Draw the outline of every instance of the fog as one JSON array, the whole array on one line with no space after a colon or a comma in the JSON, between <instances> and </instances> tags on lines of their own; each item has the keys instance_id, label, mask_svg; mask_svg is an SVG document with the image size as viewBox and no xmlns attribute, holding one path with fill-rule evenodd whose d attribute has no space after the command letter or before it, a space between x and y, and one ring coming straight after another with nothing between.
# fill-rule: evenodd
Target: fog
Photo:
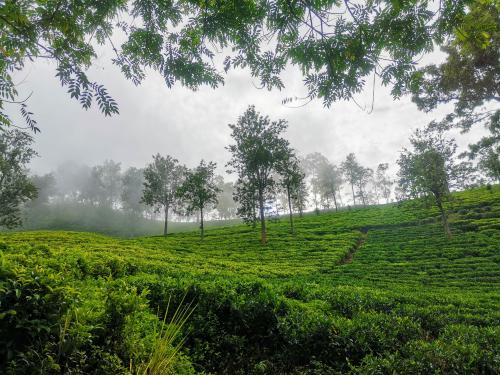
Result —
<instances>
[{"instance_id":1,"label":"fog","mask_svg":"<svg viewBox=\"0 0 500 375\"><path fill-rule=\"evenodd\" d=\"M290 125L286 137L301 154L319 151L336 164L353 151L362 163L372 167L384 161L394 166L399 150L407 144L408 137L415 128L424 126L433 119L439 119L452 108L445 105L428 114L419 111L407 96L395 101L386 88L376 81L374 89L369 83L365 91L357 96L354 101L334 103L330 108L325 108L319 99L311 102L296 101L283 106L282 99L289 97L301 97L305 95L301 74L290 67L282 75L286 87L283 91L259 89L247 70L230 71L226 78L225 85L215 89L204 87L195 92L178 85L169 90L158 73L150 71L142 85L136 87L111 64L111 52L103 49L96 63L88 72L91 79L103 83L120 106L120 115L105 117L94 107L86 111L61 88L55 76L54 64L43 61L29 64L17 76L21 97L32 95L27 102L41 129L41 133L36 135L36 148L40 155L31 165L34 173L48 173L64 161L95 165L107 159L119 160L123 166L144 166L155 153L170 154L190 166L195 165L201 158L218 162L220 174L225 172L224 164L230 158L224 147L230 142L228 123L234 123L250 104L254 104L258 110L274 119L285 118ZM457 140L463 146L478 138L483 130L476 129ZM18 107L12 106L10 115L19 123ZM423 59L422 64L440 59L438 53Z\"/></svg>"},{"instance_id":2,"label":"fog","mask_svg":"<svg viewBox=\"0 0 500 375\"><path fill-rule=\"evenodd\" d=\"M41 228L95 230L113 234L143 234L158 233L159 223L154 213L145 211L140 215L141 223L113 216L122 209L119 197L110 205L93 198L89 201L82 192L92 178L92 168L110 159L118 163L122 174L130 167L143 168L151 159L153 154L171 155L189 167L193 167L202 159L217 162L217 173L227 181L234 181L236 176L227 175L225 166L230 156L225 147L231 142L228 124L234 123L250 104L273 120L284 119L289 123L285 136L302 157L318 151L338 167L348 153L354 153L361 165L375 170L379 163L389 163L389 176L396 176L396 161L402 148L408 145L408 138L414 130L442 117L451 111L451 107L445 105L430 113L420 112L407 96L395 101L387 89L376 80L374 86L368 84L365 90L351 101L336 102L328 109L318 100L310 102L295 100L285 105L283 99L289 97L303 97L305 93L301 75L290 67L281 75L286 87L283 91L259 89L247 70L230 71L223 86L216 89L204 87L194 91L178 86L168 89L160 76L154 72L149 72L145 81L138 87L127 81L111 62L111 51L101 50L98 60L89 71L89 76L104 85L120 106L120 114L107 118L94 107L86 111L61 88L56 78L54 65L43 61L28 64L16 77L21 97L29 97L27 102L42 131L35 136L34 147L40 155L30 165L32 175L54 174L57 199L52 199L52 213L40 212L27 221L25 227L33 229ZM479 138L485 131L477 127L467 134L453 133L462 149ZM421 64L440 60L440 53L435 53L422 60ZM346 185L341 192L343 200L349 205L349 189ZM89 205L98 206L110 213L102 214L88 209ZM14 105L10 114L17 123L22 122ZM114 223L112 229L105 230L109 223L103 221L107 214ZM85 204L86 209L76 210L73 204ZM77 225L78 220L88 224ZM314 206L309 202L308 209Z\"/></svg>"}]
</instances>

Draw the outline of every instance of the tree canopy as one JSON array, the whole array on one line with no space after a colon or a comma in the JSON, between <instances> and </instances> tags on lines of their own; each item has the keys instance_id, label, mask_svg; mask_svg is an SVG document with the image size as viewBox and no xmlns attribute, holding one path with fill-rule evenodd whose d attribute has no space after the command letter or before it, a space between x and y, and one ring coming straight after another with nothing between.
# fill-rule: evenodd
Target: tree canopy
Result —
<instances>
[{"instance_id":1,"label":"tree canopy","mask_svg":"<svg viewBox=\"0 0 500 375\"><path fill-rule=\"evenodd\" d=\"M153 155L153 161L144 168L144 186L142 202L152 207L158 212L163 208L164 216L164 234L166 237L168 230L168 223L169 211L176 208L178 202L177 191L181 185L185 177L186 168L182 165L180 165L178 160L168 155L164 157L159 154Z\"/></svg>"},{"instance_id":2,"label":"tree canopy","mask_svg":"<svg viewBox=\"0 0 500 375\"><path fill-rule=\"evenodd\" d=\"M470 150L462 155L473 159L478 159L479 168L494 181L500 181L500 110L499 106L500 94L500 2L493 0L478 0L471 2L468 13L463 16L449 39L441 48L446 54L446 61L439 65L432 64L418 70L414 83L410 88L414 101L420 109L429 112L441 104L452 103L455 109L441 121L434 124L446 129L458 127L467 132L474 124L482 124L489 130L489 134L470 146Z\"/></svg>"},{"instance_id":3,"label":"tree canopy","mask_svg":"<svg viewBox=\"0 0 500 375\"><path fill-rule=\"evenodd\" d=\"M419 1L378 0L366 2L325 0L321 1L298 0L290 1L251 0L245 1L197 1L113 0L102 2L75 0L5 0L0 7L0 123L7 126L11 121L5 110L5 103L20 103L22 113L31 129L37 130L36 122L17 92L11 73L22 68L28 60L47 59L55 62L59 81L86 110L95 103L106 116L118 113L118 104L102 84L91 79L86 71L98 58L98 45L105 45L114 52L113 62L133 84L140 84L149 68L159 72L169 88L178 82L193 89L205 84L214 88L223 83L223 72L233 68L248 68L252 75L260 80L262 87L283 89L284 85L279 74L289 65L296 66L303 75L309 98L320 98L326 106L339 99L349 99L362 90L371 78L379 77L382 84L390 86L394 97L400 96L408 86L418 84L420 76L416 70L416 60L452 35L463 20L471 0ZM215 57L219 53L225 56L221 65L214 65Z\"/></svg>"},{"instance_id":4,"label":"tree canopy","mask_svg":"<svg viewBox=\"0 0 500 375\"><path fill-rule=\"evenodd\" d=\"M282 137L282 133L288 125L285 120L272 121L266 116L262 115L256 111L254 106L250 106L238 120L236 124L230 124L231 135L235 143L226 147L233 156L228 163L229 171L238 175L237 185L241 187L236 190L240 197L240 213L243 218L254 217L255 205L258 205L261 225L261 243L267 243L266 231L264 205L266 200L271 197L277 182L273 177L273 173L279 173L279 168L283 161L287 159L290 153L289 142Z\"/></svg>"},{"instance_id":5,"label":"tree canopy","mask_svg":"<svg viewBox=\"0 0 500 375\"><path fill-rule=\"evenodd\" d=\"M221 190L217 185L215 175L216 163L212 162L207 163L203 160L201 160L200 164L192 170L188 170L184 180L177 190L177 194L184 204L184 208L188 214L198 211L200 216L200 223L201 237L204 238L204 210L210 206L214 207L218 202L217 197Z\"/></svg>"},{"instance_id":6,"label":"tree canopy","mask_svg":"<svg viewBox=\"0 0 500 375\"><path fill-rule=\"evenodd\" d=\"M36 197L37 193L35 185L29 178L27 174L27 165L37 153L31 148L32 137L26 133L15 129L0 133L0 227L12 228L22 224L21 209L22 203Z\"/></svg>"}]
</instances>

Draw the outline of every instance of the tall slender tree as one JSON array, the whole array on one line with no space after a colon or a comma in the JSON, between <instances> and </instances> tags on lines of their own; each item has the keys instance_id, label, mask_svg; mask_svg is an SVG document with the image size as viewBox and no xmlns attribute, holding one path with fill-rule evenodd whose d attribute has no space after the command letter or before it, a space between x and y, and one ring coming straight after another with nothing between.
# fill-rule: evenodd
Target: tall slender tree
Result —
<instances>
[{"instance_id":1,"label":"tall slender tree","mask_svg":"<svg viewBox=\"0 0 500 375\"><path fill-rule=\"evenodd\" d=\"M388 204L389 202L393 180L387 175L387 171L389 168L389 163L380 163L377 168L374 179L374 183L376 191L377 203L379 203L379 197L383 197Z\"/></svg>"},{"instance_id":2,"label":"tall slender tree","mask_svg":"<svg viewBox=\"0 0 500 375\"><path fill-rule=\"evenodd\" d=\"M144 176L145 180L142 201L146 204L153 207L156 212L163 210L164 216L164 229L163 234L167 237L168 229L168 220L170 210L176 210L178 203L177 190L182 183L184 179L186 171L185 167L179 164L178 160L168 155L164 157L159 154L153 155L153 162L147 165L144 171Z\"/></svg>"},{"instance_id":3,"label":"tall slender tree","mask_svg":"<svg viewBox=\"0 0 500 375\"><path fill-rule=\"evenodd\" d=\"M354 153L349 153L343 163L342 161L341 168L343 173L351 187L352 194L353 200L353 204L356 205L356 195L354 189L360 177L360 173L362 169L362 167L358 162L356 158Z\"/></svg>"},{"instance_id":4,"label":"tall slender tree","mask_svg":"<svg viewBox=\"0 0 500 375\"><path fill-rule=\"evenodd\" d=\"M142 201L142 190L145 181L144 174L144 170L139 168L131 167L123 172L122 180L121 203L124 210L136 216L141 216L145 210L145 206Z\"/></svg>"},{"instance_id":5,"label":"tall slender tree","mask_svg":"<svg viewBox=\"0 0 500 375\"><path fill-rule=\"evenodd\" d=\"M301 169L299 160L293 151L291 149L288 155L278 164L278 172L281 177L281 184L286 194L289 214L290 230L292 234L294 233L293 212L292 203L295 197L297 197L300 193L300 189L305 177L305 175Z\"/></svg>"},{"instance_id":6,"label":"tall slender tree","mask_svg":"<svg viewBox=\"0 0 500 375\"><path fill-rule=\"evenodd\" d=\"M356 183L357 190L357 194L362 202L363 206L365 206L369 203L370 199L370 195L368 189L367 189L370 183L373 179L373 171L371 168L367 168L360 166L358 173L358 177Z\"/></svg>"},{"instance_id":7,"label":"tall slender tree","mask_svg":"<svg viewBox=\"0 0 500 375\"><path fill-rule=\"evenodd\" d=\"M247 196L251 196L254 191L257 198L261 228L261 243L265 244L267 240L267 235L265 219L265 201L272 197L276 182L272 174L278 169L279 163L287 157L290 143L282 137L282 132L288 127L285 120L272 121L266 116L262 116L256 111L254 106L250 106L238 120L236 124L230 124L231 136L236 143L227 147L233 156L227 165L230 173L237 173L239 178L238 183L244 186Z\"/></svg>"},{"instance_id":8,"label":"tall slender tree","mask_svg":"<svg viewBox=\"0 0 500 375\"><path fill-rule=\"evenodd\" d=\"M315 208L316 213L319 213L319 209L318 206L322 188L320 178L320 172L324 165L328 164L328 160L325 156L318 152L308 154L303 160L303 163L307 172L306 174L309 180L313 197L313 201Z\"/></svg>"},{"instance_id":9,"label":"tall slender tree","mask_svg":"<svg viewBox=\"0 0 500 375\"><path fill-rule=\"evenodd\" d=\"M183 203L187 214L191 214L196 211L198 211L200 219L200 224L201 238L204 238L204 210L209 207L217 205L217 195L221 190L217 185L215 175L216 163L212 162L207 163L202 159L200 163L194 170L188 170L185 178L183 182L177 190L177 195Z\"/></svg>"},{"instance_id":10,"label":"tall slender tree","mask_svg":"<svg viewBox=\"0 0 500 375\"><path fill-rule=\"evenodd\" d=\"M331 198L333 199L335 210L338 211L339 204L337 200L337 194L343 182L342 179L342 173L336 166L329 162L322 164L319 170L319 175L318 179L321 192L324 201L326 199L328 206Z\"/></svg>"},{"instance_id":11,"label":"tall slender tree","mask_svg":"<svg viewBox=\"0 0 500 375\"><path fill-rule=\"evenodd\" d=\"M299 217L303 217L303 214L307 206L308 198L309 191L308 190L305 177L297 188L296 192L292 197L293 203L293 207L294 207L298 210L299 216Z\"/></svg>"}]
</instances>

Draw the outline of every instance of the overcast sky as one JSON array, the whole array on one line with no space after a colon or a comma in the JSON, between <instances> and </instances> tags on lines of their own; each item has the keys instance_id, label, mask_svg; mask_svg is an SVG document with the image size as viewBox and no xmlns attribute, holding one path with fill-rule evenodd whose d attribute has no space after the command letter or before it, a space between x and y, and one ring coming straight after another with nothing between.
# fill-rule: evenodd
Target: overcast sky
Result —
<instances>
[{"instance_id":1,"label":"overcast sky","mask_svg":"<svg viewBox=\"0 0 500 375\"><path fill-rule=\"evenodd\" d=\"M86 111L65 92L55 77L54 66L42 60L29 65L15 77L21 84L18 90L25 95L34 92L28 102L42 132L37 134L35 147L41 156L32 163L33 172L45 173L54 169L61 163L68 160L93 165L109 159L121 162L123 167L145 165L154 153L169 154L192 167L202 159L217 161L221 174L230 156L224 147L231 142L228 124L234 123L250 104L254 104L257 110L273 119L284 118L290 123L286 137L302 155L315 151L320 152L337 164L350 152L354 152L363 165L374 168L380 162L387 162L394 166L399 150L408 143L408 137L415 128L423 126L433 119L439 119L451 109L445 106L430 114L419 112L408 96L395 102L387 89L375 84L374 111L363 110L353 102L339 102L326 109L318 99L300 108L292 108L302 103L282 104L282 99L291 96L303 96L305 92L300 75L291 69L283 75L286 89L282 91L257 90L258 82L246 71L233 71L227 76L225 85L217 89L204 87L194 92L178 85L173 89L168 89L159 74L151 72L141 86L136 87L122 76L117 67L112 65L110 51L102 51L95 65L89 72L90 78L104 84L110 93L119 102L120 114L112 117L105 117L95 107ZM372 86L368 84L366 92L355 97L360 106L371 107ZM477 138L482 130L476 130L458 139L462 146ZM19 109L12 107L12 115Z\"/></svg>"}]
</instances>

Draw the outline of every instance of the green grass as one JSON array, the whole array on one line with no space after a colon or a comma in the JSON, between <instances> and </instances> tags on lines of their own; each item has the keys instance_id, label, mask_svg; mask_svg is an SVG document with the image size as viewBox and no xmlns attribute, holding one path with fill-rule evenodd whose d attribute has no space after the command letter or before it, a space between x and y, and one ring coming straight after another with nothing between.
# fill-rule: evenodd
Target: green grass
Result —
<instances>
[{"instance_id":1,"label":"green grass","mask_svg":"<svg viewBox=\"0 0 500 375\"><path fill-rule=\"evenodd\" d=\"M290 235L287 220L269 224L269 244L263 248L258 241L258 229L240 225L207 230L203 241L196 232L176 233L167 237L146 237L126 240L88 233L66 232L23 232L0 234L2 268L16 271L0 273L1 280L29 278L34 269L52 287L64 287L63 298L68 299L67 308L51 321L58 322L69 311L77 312L79 319L67 329L75 349L84 352L92 347L112 356L118 368L126 369L130 359L144 360L151 351L151 329L164 312L170 298L178 305L185 294L198 305L185 327L189 333L185 346L185 357L179 359L179 372L202 371L217 373L393 373L497 373L500 369L500 186L455 193L455 199L449 206L453 238L447 241L440 225L438 212L411 204L379 206L296 218L296 235ZM26 307L22 287L19 298L5 286L0 291L0 314L17 304L19 311ZM76 365L67 359L75 354L70 351L54 361L67 370ZM105 366L87 358L81 367L88 371ZM110 344L101 335L111 329L120 344ZM16 346L16 353L24 353L34 343Z\"/></svg>"}]
</instances>

